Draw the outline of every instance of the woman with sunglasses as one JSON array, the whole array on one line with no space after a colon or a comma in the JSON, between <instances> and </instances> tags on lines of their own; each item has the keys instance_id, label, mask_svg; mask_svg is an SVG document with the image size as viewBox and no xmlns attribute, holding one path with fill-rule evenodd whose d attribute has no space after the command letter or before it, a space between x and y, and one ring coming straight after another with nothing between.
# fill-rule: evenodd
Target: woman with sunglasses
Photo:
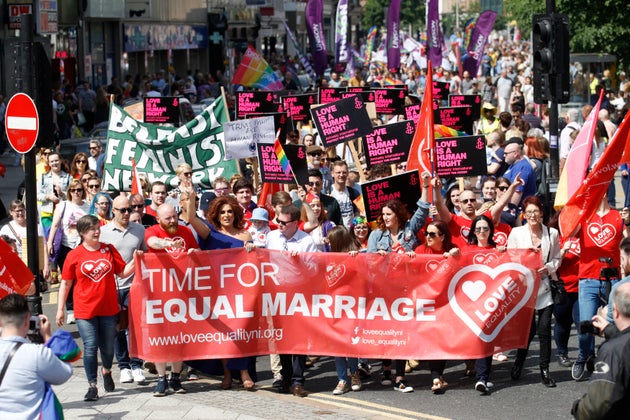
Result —
<instances>
[{"instance_id":1,"label":"woman with sunglasses","mask_svg":"<svg viewBox=\"0 0 630 420\"><path fill-rule=\"evenodd\" d=\"M384 256L390 253L405 253L412 252L419 244L417 234L424 225L428 216L430 204L428 201L430 177L429 172L423 172L422 177L422 194L417 203L418 207L411 218L404 205L399 199L387 200L382 207L381 214L377 221L377 228L369 234L367 252L375 253ZM403 393L413 392L413 388L407 385L405 381L405 370L406 360L395 360L396 374L394 385L394 389ZM392 385L391 372L391 360L383 360L383 370L380 381L383 386L388 386Z\"/></svg>"},{"instance_id":2,"label":"woman with sunglasses","mask_svg":"<svg viewBox=\"0 0 630 420\"><path fill-rule=\"evenodd\" d=\"M423 254L438 255L443 258L447 258L459 255L459 249L453 244L450 231L448 226L444 221L436 220L431 222L426 226L424 234L427 243L419 245L415 250L415 254ZM440 394L444 393L448 385L443 376L446 365L446 360L431 360L429 363L432 381L432 385L431 389L434 394Z\"/></svg>"},{"instance_id":3,"label":"woman with sunglasses","mask_svg":"<svg viewBox=\"0 0 630 420\"><path fill-rule=\"evenodd\" d=\"M193 184L193 174L192 167L187 163L181 163L176 167L175 172L179 181L179 185L170 192L169 196L179 201L180 194L184 192L197 194L199 198L203 192L203 191L200 187Z\"/></svg>"},{"instance_id":4,"label":"woman with sunglasses","mask_svg":"<svg viewBox=\"0 0 630 420\"><path fill-rule=\"evenodd\" d=\"M501 214L500 221L512 227L519 226L521 225L520 217L520 213L518 207L512 203L508 201ZM511 184L510 180L502 176L496 178L496 191L497 201L499 201L508 190Z\"/></svg>"},{"instance_id":5,"label":"woman with sunglasses","mask_svg":"<svg viewBox=\"0 0 630 420\"><path fill-rule=\"evenodd\" d=\"M70 175L62 169L62 158L58 153L54 152L48 156L48 163L51 169L37 179L37 198L41 205L40 209L42 225L44 229L45 237L48 238L51 224L55 207L64 199L71 179Z\"/></svg>"},{"instance_id":6,"label":"woman with sunglasses","mask_svg":"<svg viewBox=\"0 0 630 420\"><path fill-rule=\"evenodd\" d=\"M480 248L489 249L495 249L497 246L493 239L494 235L494 227L491 219L485 215L479 215L474 218L472 222L470 232L468 236L468 249ZM483 394L488 394L494 385L489 380L492 364L493 354L486 357L475 360L475 368L477 379L475 389ZM504 251L504 246L497 249Z\"/></svg>"},{"instance_id":7,"label":"woman with sunglasses","mask_svg":"<svg viewBox=\"0 0 630 420\"><path fill-rule=\"evenodd\" d=\"M515 380L520 378L529 346L536 332L540 342L540 371L543 384L548 387L555 387L556 383L550 375L549 366L551 355L551 319L553 311L553 302L550 285L550 281L557 281L556 272L561 262L561 251L558 231L542 224L543 206L539 198L531 196L524 199L522 203L527 224L513 229L508 238L508 248L531 249L541 254L543 266L537 270L541 277L527 348L518 349L516 359L511 371L511 377Z\"/></svg>"},{"instance_id":8,"label":"woman with sunglasses","mask_svg":"<svg viewBox=\"0 0 630 420\"><path fill-rule=\"evenodd\" d=\"M99 220L100 226L103 226L111 221L113 216L112 211L112 200L108 193L103 192L99 192L94 195L89 210L89 214L96 216Z\"/></svg>"},{"instance_id":9,"label":"woman with sunglasses","mask_svg":"<svg viewBox=\"0 0 630 420\"><path fill-rule=\"evenodd\" d=\"M87 154L83 152L78 152L74 157L71 164L70 171L70 175L75 179L80 179L83 173L89 169L88 162L88 158Z\"/></svg>"},{"instance_id":10,"label":"woman with sunglasses","mask_svg":"<svg viewBox=\"0 0 630 420\"><path fill-rule=\"evenodd\" d=\"M58 229L62 229L62 234L61 245L57 254L57 263L59 267L59 271L62 272L66 257L70 251L79 245L81 238L77 230L77 221L82 217L89 214L90 207L89 203L85 202L85 189L79 180L75 179L70 182L67 192L66 201L57 206L55 210L47 245L50 255L54 253L53 243L55 235ZM73 295L71 290L68 296L66 303L67 314L68 318L67 323L70 324L75 322L73 307Z\"/></svg>"}]
</instances>

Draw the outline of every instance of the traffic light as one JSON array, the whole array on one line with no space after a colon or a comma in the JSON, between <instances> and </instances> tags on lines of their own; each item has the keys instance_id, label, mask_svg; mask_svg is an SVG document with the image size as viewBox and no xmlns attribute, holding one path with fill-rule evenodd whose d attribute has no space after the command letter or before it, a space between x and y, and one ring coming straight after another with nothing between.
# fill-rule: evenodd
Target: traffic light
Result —
<instances>
[{"instance_id":1,"label":"traffic light","mask_svg":"<svg viewBox=\"0 0 630 420\"><path fill-rule=\"evenodd\" d=\"M545 103L552 100L558 103L568 103L570 94L569 57L570 53L569 46L569 25L568 16L563 14L535 14L533 18L533 33L532 42L534 66L534 101L539 104Z\"/></svg>"},{"instance_id":2,"label":"traffic light","mask_svg":"<svg viewBox=\"0 0 630 420\"><path fill-rule=\"evenodd\" d=\"M545 103L552 100L551 79L551 75L553 67L553 18L549 15L535 14L533 17L533 33L532 42L534 66L534 101L539 104Z\"/></svg>"}]
</instances>

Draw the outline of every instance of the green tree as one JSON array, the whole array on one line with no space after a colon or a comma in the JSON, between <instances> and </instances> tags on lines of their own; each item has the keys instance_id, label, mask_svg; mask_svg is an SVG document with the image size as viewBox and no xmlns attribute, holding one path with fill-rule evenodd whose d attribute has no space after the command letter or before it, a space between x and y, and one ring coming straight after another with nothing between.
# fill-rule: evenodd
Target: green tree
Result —
<instances>
[{"instance_id":1,"label":"green tree","mask_svg":"<svg viewBox=\"0 0 630 420\"><path fill-rule=\"evenodd\" d=\"M363 14L362 21L363 25L366 30L373 26L382 27L386 27L385 17L385 13L390 4L390 0L367 0L363 9ZM415 27L421 26L425 20L425 4L418 4L418 0L402 0L401 7L401 25L411 25Z\"/></svg>"},{"instance_id":2,"label":"green tree","mask_svg":"<svg viewBox=\"0 0 630 420\"><path fill-rule=\"evenodd\" d=\"M570 35L570 48L573 53L607 53L616 55L620 67L627 67L630 63L630 44L626 41L630 35L630 14L624 12L628 6L627 0L556 0L556 12L569 15ZM516 20L525 37L531 32L533 14L546 12L545 2L538 0L504 0L504 9L510 18Z\"/></svg>"}]
</instances>

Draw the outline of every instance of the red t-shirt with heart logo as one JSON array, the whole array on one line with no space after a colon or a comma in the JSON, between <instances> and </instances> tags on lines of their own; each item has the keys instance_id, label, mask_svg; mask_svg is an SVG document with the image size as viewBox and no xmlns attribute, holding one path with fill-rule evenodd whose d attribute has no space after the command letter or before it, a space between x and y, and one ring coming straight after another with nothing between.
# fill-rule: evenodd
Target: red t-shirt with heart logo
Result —
<instances>
[{"instance_id":1,"label":"red t-shirt with heart logo","mask_svg":"<svg viewBox=\"0 0 630 420\"><path fill-rule=\"evenodd\" d=\"M619 245L623 237L624 226L619 212L615 209L611 209L602 217L595 214L587 221L581 222L581 229L579 234L581 257L579 267L579 279L600 279L601 268L612 267L620 267L620 256ZM608 257L612 258L612 263L608 264L598 261L603 257Z\"/></svg>"},{"instance_id":2,"label":"red t-shirt with heart logo","mask_svg":"<svg viewBox=\"0 0 630 420\"><path fill-rule=\"evenodd\" d=\"M115 274L123 271L127 265L113 245L101 244L100 249L92 252L81 245L69 252L64 264L62 275L63 280L74 280L74 314L76 319L90 319L96 316L112 316L117 314L119 310L117 291L115 280Z\"/></svg>"}]
</instances>

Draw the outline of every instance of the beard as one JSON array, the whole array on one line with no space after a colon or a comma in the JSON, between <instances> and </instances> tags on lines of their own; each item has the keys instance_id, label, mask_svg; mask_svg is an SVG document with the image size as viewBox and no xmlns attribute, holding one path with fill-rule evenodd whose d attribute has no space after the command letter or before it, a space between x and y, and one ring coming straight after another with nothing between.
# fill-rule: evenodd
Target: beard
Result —
<instances>
[{"instance_id":1,"label":"beard","mask_svg":"<svg viewBox=\"0 0 630 420\"><path fill-rule=\"evenodd\" d=\"M178 224L177 222L169 223L160 222L160 225L163 230L170 234L176 234L178 230Z\"/></svg>"}]
</instances>

